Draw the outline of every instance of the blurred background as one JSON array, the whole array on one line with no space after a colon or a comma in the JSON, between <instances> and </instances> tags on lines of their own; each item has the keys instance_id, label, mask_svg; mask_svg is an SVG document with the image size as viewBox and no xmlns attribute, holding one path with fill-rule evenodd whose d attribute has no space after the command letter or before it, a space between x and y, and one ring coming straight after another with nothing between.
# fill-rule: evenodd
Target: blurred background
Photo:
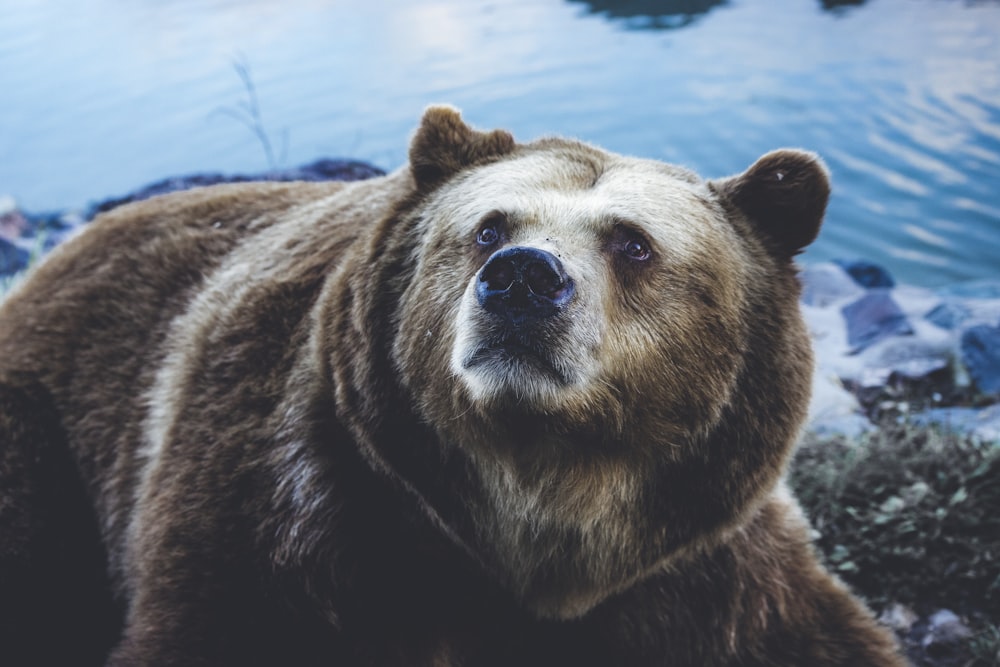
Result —
<instances>
[{"instance_id":1,"label":"blurred background","mask_svg":"<svg viewBox=\"0 0 1000 667\"><path fill-rule=\"evenodd\" d=\"M252 173L301 164L323 156L364 159L388 171L404 163L408 140L426 104L445 101L460 107L469 123L484 128L504 127L523 140L550 134L571 135L612 150L687 165L708 178L736 173L773 148L795 145L821 153L831 169L835 188L825 229L805 260L863 257L884 265L901 281L930 287L1000 275L1000 2L985 0L621 0L364 0L4 0L0 13L0 193L12 196L25 211L77 208L169 176L201 172Z\"/></svg>"}]
</instances>

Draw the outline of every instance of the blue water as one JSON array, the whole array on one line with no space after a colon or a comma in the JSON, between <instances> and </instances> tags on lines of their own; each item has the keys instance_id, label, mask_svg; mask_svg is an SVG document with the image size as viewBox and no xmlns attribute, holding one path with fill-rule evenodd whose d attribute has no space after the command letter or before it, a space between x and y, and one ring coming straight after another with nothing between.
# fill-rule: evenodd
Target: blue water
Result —
<instances>
[{"instance_id":1,"label":"blue water","mask_svg":"<svg viewBox=\"0 0 1000 667\"><path fill-rule=\"evenodd\" d=\"M617 151L685 164L710 177L739 172L768 149L796 145L820 152L832 170L835 188L826 226L805 260L860 256L885 264L900 280L929 286L1000 276L1000 7L997 1L925 0L818 1L804 0L683 1L463 0L4 0L0 12L0 189L29 211L79 207L170 175L202 171L255 172L271 166L262 142L236 117L248 94L233 63L248 65L274 162L288 167L322 156L355 157L390 169L404 162L408 138L427 103L453 102L478 127L507 127L524 140L547 134L572 135Z\"/></svg>"}]
</instances>

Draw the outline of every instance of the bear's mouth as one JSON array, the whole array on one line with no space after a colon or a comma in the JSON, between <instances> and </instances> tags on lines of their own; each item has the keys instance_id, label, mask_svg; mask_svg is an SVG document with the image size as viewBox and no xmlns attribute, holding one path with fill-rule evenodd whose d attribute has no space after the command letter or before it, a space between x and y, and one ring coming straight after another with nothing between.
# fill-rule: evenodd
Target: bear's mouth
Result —
<instances>
[{"instance_id":1,"label":"bear's mouth","mask_svg":"<svg viewBox=\"0 0 1000 667\"><path fill-rule=\"evenodd\" d=\"M545 347L523 336L515 335L502 335L487 339L474 346L466 356L462 365L467 370L478 369L498 378L508 378L512 380L519 376L540 373L561 386L572 384L570 375Z\"/></svg>"}]
</instances>

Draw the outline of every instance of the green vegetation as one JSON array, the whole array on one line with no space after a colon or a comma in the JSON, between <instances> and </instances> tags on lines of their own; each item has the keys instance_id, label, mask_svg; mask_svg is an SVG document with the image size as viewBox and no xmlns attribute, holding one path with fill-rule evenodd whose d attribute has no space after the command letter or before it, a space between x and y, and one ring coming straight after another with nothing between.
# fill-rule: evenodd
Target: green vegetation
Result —
<instances>
[{"instance_id":1,"label":"green vegetation","mask_svg":"<svg viewBox=\"0 0 1000 667\"><path fill-rule=\"evenodd\" d=\"M923 615L945 607L963 616L974 633L961 659L938 663L918 660L918 664L993 665L1000 662L1000 540L1000 442L982 442L970 436L906 424L887 423L855 443L841 437L823 438L806 436L792 465L790 481L818 533L817 544L829 567L879 610L897 602Z\"/></svg>"}]
</instances>

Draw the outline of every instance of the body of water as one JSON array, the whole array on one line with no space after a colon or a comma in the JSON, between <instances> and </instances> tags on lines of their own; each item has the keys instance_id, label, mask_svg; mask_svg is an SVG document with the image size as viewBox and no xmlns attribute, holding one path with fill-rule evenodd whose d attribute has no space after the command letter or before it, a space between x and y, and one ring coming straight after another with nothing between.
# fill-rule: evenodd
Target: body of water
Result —
<instances>
[{"instance_id":1,"label":"body of water","mask_svg":"<svg viewBox=\"0 0 1000 667\"><path fill-rule=\"evenodd\" d=\"M4 0L0 17L0 190L34 212L84 205L171 175L211 171L246 173L303 163L321 156L360 158L390 170L405 161L407 142L425 105L452 102L476 126L510 128L520 140L553 133L574 136L619 152L681 163L711 178L741 171L765 151L793 145L820 152L832 170L834 189L825 229L805 261L859 256L884 264L901 281L933 286L1000 275L1000 2L948 0L736 0L732 1L428 0ZM249 97L236 65L249 69L267 142L260 140L243 121Z\"/></svg>"}]
</instances>

